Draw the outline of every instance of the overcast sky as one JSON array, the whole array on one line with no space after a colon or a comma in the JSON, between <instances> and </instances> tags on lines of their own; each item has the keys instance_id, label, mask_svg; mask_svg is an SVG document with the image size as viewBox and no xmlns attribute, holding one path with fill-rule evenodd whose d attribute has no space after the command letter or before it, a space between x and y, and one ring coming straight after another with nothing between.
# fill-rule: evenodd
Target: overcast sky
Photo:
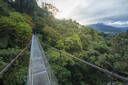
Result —
<instances>
[{"instance_id":1,"label":"overcast sky","mask_svg":"<svg viewBox=\"0 0 128 85\"><path fill-rule=\"evenodd\" d=\"M103 23L116 26L128 26L128 0L39 0L39 4L40 3L43 1L49 2L55 5L60 11L56 17L59 18L65 18L69 19L70 18L77 21L82 24L87 25L85 24L99 23Z\"/></svg>"}]
</instances>

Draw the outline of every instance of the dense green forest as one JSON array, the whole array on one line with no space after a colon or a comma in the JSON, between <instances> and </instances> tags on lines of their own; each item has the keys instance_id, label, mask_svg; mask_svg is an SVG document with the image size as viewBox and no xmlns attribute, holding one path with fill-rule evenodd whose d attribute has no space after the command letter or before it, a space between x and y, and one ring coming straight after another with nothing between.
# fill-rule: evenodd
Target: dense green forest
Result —
<instances>
[{"instance_id":1,"label":"dense green forest","mask_svg":"<svg viewBox=\"0 0 128 85\"><path fill-rule=\"evenodd\" d=\"M89 27L81 25L75 21L71 19L64 19L60 20L55 18L51 11L49 12L47 7L39 7L37 4L36 0L0 0L0 70L2 70L20 51L31 41L32 31L36 31L37 34L45 51L46 55L48 58L55 75L57 78L59 85L109 85L111 78L112 77L95 69L89 66L79 62L64 54L68 53L76 56L84 60L96 65L117 73L123 76L128 77L128 31L124 33L116 34L106 34L102 32L99 32ZM9 70L1 76L0 77L1 80L0 85L25 85L26 83L28 67L30 53L30 49L27 50L27 51L18 58L11 68L7 69ZM113 81L116 85L128 85L123 82L119 80L114 78ZM59 51L59 50L63 51L63 53Z\"/></svg>"}]
</instances>

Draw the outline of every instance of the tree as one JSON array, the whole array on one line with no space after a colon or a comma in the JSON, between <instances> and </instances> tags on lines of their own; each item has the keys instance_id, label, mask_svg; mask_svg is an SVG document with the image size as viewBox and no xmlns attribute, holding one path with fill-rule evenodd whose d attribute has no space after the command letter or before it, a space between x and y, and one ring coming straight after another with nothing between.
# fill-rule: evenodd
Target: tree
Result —
<instances>
[{"instance_id":1,"label":"tree","mask_svg":"<svg viewBox=\"0 0 128 85\"><path fill-rule=\"evenodd\" d=\"M42 4L42 8L47 10L51 12L48 12L55 16L59 11L58 7L57 9L53 4L43 2Z\"/></svg>"},{"instance_id":2,"label":"tree","mask_svg":"<svg viewBox=\"0 0 128 85\"><path fill-rule=\"evenodd\" d=\"M29 25L24 17L20 14L15 12L11 12L9 17L1 17L0 22L0 32L1 32L0 36L4 38L2 39L6 38L8 46L13 47L17 45L17 46L24 47L29 41L31 37L32 29Z\"/></svg>"},{"instance_id":3,"label":"tree","mask_svg":"<svg viewBox=\"0 0 128 85\"><path fill-rule=\"evenodd\" d=\"M0 17L3 16L8 16L9 15L9 11L11 11L7 8L9 8L8 4L4 2L1 0L0 3Z\"/></svg>"},{"instance_id":4,"label":"tree","mask_svg":"<svg viewBox=\"0 0 128 85\"><path fill-rule=\"evenodd\" d=\"M16 8L16 9L22 13L24 12L30 15L35 15L36 11L36 10L38 7L36 0L15 0Z\"/></svg>"}]
</instances>

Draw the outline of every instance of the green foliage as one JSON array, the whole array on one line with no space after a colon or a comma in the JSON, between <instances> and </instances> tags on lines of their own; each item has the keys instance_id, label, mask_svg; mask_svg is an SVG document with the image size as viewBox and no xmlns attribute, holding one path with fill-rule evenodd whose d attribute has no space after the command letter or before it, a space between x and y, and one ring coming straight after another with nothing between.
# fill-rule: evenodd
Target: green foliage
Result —
<instances>
[{"instance_id":1,"label":"green foliage","mask_svg":"<svg viewBox=\"0 0 128 85\"><path fill-rule=\"evenodd\" d=\"M47 26L43 28L43 33L44 39L48 41L48 43L54 46L55 45L57 40L59 39L60 35L57 31L52 28L48 26Z\"/></svg>"},{"instance_id":2,"label":"green foliage","mask_svg":"<svg viewBox=\"0 0 128 85\"><path fill-rule=\"evenodd\" d=\"M25 81L26 83L27 75L26 77L28 69L27 67L23 67L21 68L14 68L10 74L6 74L6 76L4 76L5 80L4 79L4 84L6 85L10 84L8 85L22 85L26 84ZM15 71L16 71L16 72L15 73Z\"/></svg>"},{"instance_id":3,"label":"green foliage","mask_svg":"<svg viewBox=\"0 0 128 85\"><path fill-rule=\"evenodd\" d=\"M67 66L72 65L70 66L74 65L74 60L73 62L72 58L69 57L60 52L57 51L57 50L50 48L48 48L46 52L46 54L48 57L48 59L51 65L54 70L54 72L57 78L59 83L64 85L68 85L66 84L71 85L72 85L71 78L71 74L70 70L69 70L65 67L69 67Z\"/></svg>"},{"instance_id":4,"label":"green foliage","mask_svg":"<svg viewBox=\"0 0 128 85\"><path fill-rule=\"evenodd\" d=\"M6 49L2 49L0 52L0 56L2 57L3 61L6 61L4 62L8 63L22 50L14 48L13 48L10 48Z\"/></svg>"},{"instance_id":5,"label":"green foliage","mask_svg":"<svg viewBox=\"0 0 128 85\"><path fill-rule=\"evenodd\" d=\"M117 34L117 36L115 36L114 40L113 38L113 51L120 54L120 56L123 56L121 57L126 56L127 56L128 50L128 44L127 46L128 40L128 30L126 33Z\"/></svg>"},{"instance_id":6,"label":"green foliage","mask_svg":"<svg viewBox=\"0 0 128 85\"><path fill-rule=\"evenodd\" d=\"M36 0L15 0L15 2L8 4L2 1L0 1L0 52L0 70L4 68L21 50L21 48L25 47L28 42L30 41L32 33L32 30L37 32L39 39L43 42L58 49L64 51L62 52L58 51L43 44L42 44L47 56L51 66L58 80L60 85L106 85L110 83L110 78L108 75L104 74L89 66L72 59L72 58L64 54L67 53L67 52L76 56L86 61L122 75L128 77L128 32L117 34L110 34L100 33L95 30L92 28L85 26L81 25L75 21L74 21L70 19L69 20L63 19L61 20L57 19L46 9L38 7L37 4ZM3 77L4 79L4 84L7 85L24 85L26 81L29 53L30 52L25 52L6 73ZM115 84L124 85L126 85L115 79L114 82Z\"/></svg>"},{"instance_id":7,"label":"green foliage","mask_svg":"<svg viewBox=\"0 0 128 85\"><path fill-rule=\"evenodd\" d=\"M34 30L34 31L37 30L35 31L39 33L43 33L43 32L42 28L43 29L45 25L45 20L42 18L37 16L36 18L35 16L33 20L36 26Z\"/></svg>"},{"instance_id":8,"label":"green foliage","mask_svg":"<svg viewBox=\"0 0 128 85\"><path fill-rule=\"evenodd\" d=\"M127 57L119 57L120 52L115 52L116 50L120 50L116 44L117 44L120 46L124 46L123 50L123 54L127 55L127 37L127 33L122 33L121 35L123 36L120 38L124 40L120 41L124 44L119 44L117 41L119 37L120 34L118 35L107 34L99 33L92 28L86 27L87 26L82 26L71 20L54 20L54 25L45 24L48 25L48 27L42 28L43 30L41 34L43 35L43 38L41 40L46 43L55 47L58 49L63 50L75 55L80 58L94 64L112 71L116 72L121 75L128 76L127 73L127 65L128 67L126 60L127 62ZM68 67L67 65L64 71L68 72L66 73L68 74L64 74L69 76L70 83L68 84L76 85L81 85L87 83L85 84L92 85L106 85L110 81L110 77L86 65L84 66L76 62L72 65L68 64L68 62L67 61ZM61 80L65 80L66 77L60 77L61 73L58 72L59 68L62 68L57 66L63 64L64 58L60 63L59 60L55 60L58 58L61 60L61 57L58 57L59 55L59 53L57 53L49 51L47 54L50 54L50 56L54 56L54 57L49 59L49 61L50 61L54 71L58 73L56 75L59 82L60 84L64 85L65 83L66 82L68 83L68 81L61 81ZM114 47L112 47L116 45L115 51L113 53ZM118 80L115 80L115 84L116 82ZM50 24L53 22L49 22ZM58 63L56 66L56 62ZM69 71L70 75L68 73ZM44 35L43 33L44 31Z\"/></svg>"},{"instance_id":9,"label":"green foliage","mask_svg":"<svg viewBox=\"0 0 128 85\"><path fill-rule=\"evenodd\" d=\"M0 58L0 72L7 64L7 62L6 64L1 56Z\"/></svg>"},{"instance_id":10,"label":"green foliage","mask_svg":"<svg viewBox=\"0 0 128 85\"><path fill-rule=\"evenodd\" d=\"M1 16L5 16L9 15L9 13L8 4L5 3L1 0L0 3L0 18Z\"/></svg>"},{"instance_id":11,"label":"green foliage","mask_svg":"<svg viewBox=\"0 0 128 85\"><path fill-rule=\"evenodd\" d=\"M35 28L35 24L33 22L32 17L28 16L30 15L24 14L23 13L25 20L26 18L26 21L31 27L32 28L34 29Z\"/></svg>"},{"instance_id":12,"label":"green foliage","mask_svg":"<svg viewBox=\"0 0 128 85\"><path fill-rule=\"evenodd\" d=\"M27 76L28 66L29 56L29 52L27 51L23 53L16 61L13 65L12 67L14 68L9 68L7 72L3 74L4 85L21 85L25 84ZM1 71L11 60L15 58L18 53L21 52L21 49L11 48L7 49L4 49L0 51L0 57L1 55L0 60L0 66L1 64L0 69Z\"/></svg>"},{"instance_id":13,"label":"green foliage","mask_svg":"<svg viewBox=\"0 0 128 85\"><path fill-rule=\"evenodd\" d=\"M53 18L51 16L48 18L52 18L51 21L48 20L42 17L42 20L44 21L40 21L40 25L42 23L44 28L37 29L41 31L39 33L43 36L41 40L46 43L52 46L57 48L57 49L65 51L75 55L76 56L91 63L107 69L111 71L117 72L118 74L122 75L127 76L127 62L123 62L126 57L119 57L119 54L117 52L113 52L114 47L113 46L117 43L112 43L114 42L111 40L115 38L117 39L118 35L114 35L110 34L99 33L92 28L80 25L74 21L70 20L60 20ZM110 77L86 65L85 66L80 64L79 62L75 62L72 66L71 64L67 62L63 62L66 58L60 58L64 55L63 52L60 56L60 53L55 51L54 48L51 52L50 49L46 49L48 50L45 50L47 55L48 55L49 61L52 66L55 73L60 84L63 85L67 84L72 85L82 85L86 84L91 85L105 85L109 83L110 81ZM125 47L120 49L124 49L125 55L127 55L127 47L125 43L123 43ZM122 33L122 35L125 34L126 34L127 33ZM69 81L68 81L64 79L68 79ZM52 19L53 20L55 21L53 23ZM125 36L125 38L127 38L126 35ZM68 59L69 55L67 58L67 60ZM119 43L116 44L120 45L119 44ZM118 50L117 47L116 50ZM62 70L60 69L63 69L63 72ZM122 59L124 60L119 60ZM116 79L115 82L117 81ZM64 65L64 69L63 67ZM62 76L63 74L63 78Z\"/></svg>"},{"instance_id":14,"label":"green foliage","mask_svg":"<svg viewBox=\"0 0 128 85\"><path fill-rule=\"evenodd\" d=\"M30 15L35 15L36 10L38 6L37 7L37 3L36 0L15 0L15 4L14 2L15 6L15 9L20 12L23 13L25 12L26 13Z\"/></svg>"},{"instance_id":15,"label":"green foliage","mask_svg":"<svg viewBox=\"0 0 128 85\"><path fill-rule=\"evenodd\" d=\"M30 26L26 23L26 19L20 14L15 12L11 12L9 17L1 17L0 22L0 32L1 32L0 36L4 38L2 39L6 38L6 41L4 42L9 43L5 45L8 45L3 47L5 47L9 46L12 47L16 46L23 47L30 41L32 30Z\"/></svg>"},{"instance_id":16,"label":"green foliage","mask_svg":"<svg viewBox=\"0 0 128 85\"><path fill-rule=\"evenodd\" d=\"M57 43L58 43L56 47L58 48L64 49L69 52L71 53L76 52L80 52L82 50L82 46L81 41L78 35L74 35L71 37L67 37L66 39L58 41ZM62 47L63 45L63 48Z\"/></svg>"}]
</instances>

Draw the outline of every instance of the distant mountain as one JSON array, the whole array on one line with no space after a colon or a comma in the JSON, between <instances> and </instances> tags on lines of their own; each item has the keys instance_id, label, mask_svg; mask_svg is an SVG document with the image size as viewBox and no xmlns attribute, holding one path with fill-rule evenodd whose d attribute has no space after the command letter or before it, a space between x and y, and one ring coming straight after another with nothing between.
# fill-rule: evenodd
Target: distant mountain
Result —
<instances>
[{"instance_id":1,"label":"distant mountain","mask_svg":"<svg viewBox=\"0 0 128 85\"><path fill-rule=\"evenodd\" d=\"M111 33L117 33L126 32L124 31L128 30L128 27L116 27L108 25L101 23L96 23L98 24L94 24L86 25L93 28L100 32Z\"/></svg>"}]
</instances>

